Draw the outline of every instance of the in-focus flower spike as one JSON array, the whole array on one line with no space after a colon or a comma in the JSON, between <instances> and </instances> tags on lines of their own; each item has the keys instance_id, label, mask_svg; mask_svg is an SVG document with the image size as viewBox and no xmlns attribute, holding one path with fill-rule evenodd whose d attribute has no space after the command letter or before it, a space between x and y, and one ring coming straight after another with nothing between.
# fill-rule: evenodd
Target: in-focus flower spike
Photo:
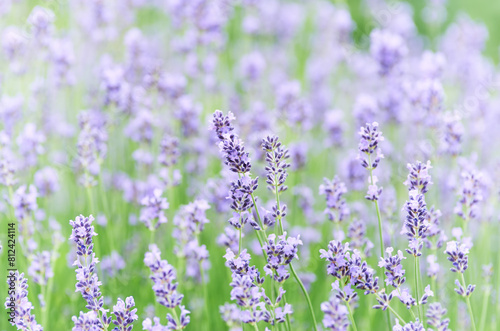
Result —
<instances>
[{"instance_id":1,"label":"in-focus flower spike","mask_svg":"<svg viewBox=\"0 0 500 331\"><path fill-rule=\"evenodd\" d=\"M350 211L343 196L347 191L345 184L341 182L339 177L335 176L333 180L329 180L326 178L323 179L323 184L320 185L319 190L319 195L325 195L327 207L325 210L325 214L327 214L329 219L335 223L339 223L349 217Z\"/></svg>"},{"instance_id":2,"label":"in-focus flower spike","mask_svg":"<svg viewBox=\"0 0 500 331\"><path fill-rule=\"evenodd\" d=\"M132 330L132 323L139 318L136 313L138 309L134 308L135 304L134 300L132 296L130 296L124 301L119 297L117 304L113 306L113 310L112 314L117 318L112 323L117 326L112 331L128 331Z\"/></svg>"},{"instance_id":3,"label":"in-focus flower spike","mask_svg":"<svg viewBox=\"0 0 500 331\"><path fill-rule=\"evenodd\" d=\"M429 169L431 169L431 162L427 161L425 164L419 161L415 162L417 163L411 164L407 164L407 169L408 167L409 173L407 179L404 183L408 188L409 191L416 190L421 194L425 194L428 190L428 186L432 185L431 177L429 173Z\"/></svg>"},{"instance_id":4,"label":"in-focus flower spike","mask_svg":"<svg viewBox=\"0 0 500 331\"><path fill-rule=\"evenodd\" d=\"M262 148L266 153L266 160L267 164L266 168L266 182L268 185L268 189L274 192L282 192L288 189L284 183L288 175L287 170L291 165L285 161L289 158L289 151L278 141L278 137L273 136L269 136L263 139L261 144Z\"/></svg>"},{"instance_id":5,"label":"in-focus flower spike","mask_svg":"<svg viewBox=\"0 0 500 331\"><path fill-rule=\"evenodd\" d=\"M381 159L384 157L380 148L379 147L379 143L385 139L382 135L382 132L378 131L378 122L374 122L371 124L367 122L365 127L361 127L359 134L361 138L359 144L359 149L360 153L358 157L361 161L362 166L368 169L376 169Z\"/></svg>"},{"instance_id":6,"label":"in-focus flower spike","mask_svg":"<svg viewBox=\"0 0 500 331\"><path fill-rule=\"evenodd\" d=\"M418 190L414 189L409 192L409 200L405 204L404 209L407 213L404 224L403 233L409 238L409 247L406 251L416 257L422 256L423 240L426 237L429 225L427 219L427 209L423 194L418 193Z\"/></svg>"},{"instance_id":7,"label":"in-focus flower spike","mask_svg":"<svg viewBox=\"0 0 500 331\"><path fill-rule=\"evenodd\" d=\"M365 127L361 127L359 132L360 138L359 147L359 153L358 157L361 161L361 165L370 171L370 175L368 179L369 183L369 187L365 198L372 201L377 201L382 192L382 188L377 186L377 178L373 175L373 171L378 165L381 159L384 157L379 146L379 143L384 140L382 132L378 131L378 122L374 122L371 124L367 122Z\"/></svg>"},{"instance_id":8,"label":"in-focus flower spike","mask_svg":"<svg viewBox=\"0 0 500 331\"><path fill-rule=\"evenodd\" d=\"M424 294L422 296L419 301L419 304L422 305L426 304L429 297L434 296L434 294L432 290L430 289L430 285L427 285L424 290Z\"/></svg>"},{"instance_id":9,"label":"in-focus flower spike","mask_svg":"<svg viewBox=\"0 0 500 331\"><path fill-rule=\"evenodd\" d=\"M451 241L447 243L447 247L445 253L449 255L447 259L451 262L453 266L450 270L454 272L462 273L463 274L468 267L468 256L469 250L466 245L457 241Z\"/></svg>"},{"instance_id":10,"label":"in-focus flower spike","mask_svg":"<svg viewBox=\"0 0 500 331\"><path fill-rule=\"evenodd\" d=\"M77 257L73 265L77 266L76 273L77 282L76 285L76 292L80 292L82 296L87 302L86 308L97 313L100 323L101 328L107 327L111 322L111 317L107 317L107 310L103 308L103 298L99 288L102 284L98 279L96 272L96 265L100 262L93 251L94 244L92 238L97 235L92 224L94 220L93 216L85 217L82 215L76 217L74 221L70 220L70 224L73 228L70 238L76 245L76 251Z\"/></svg>"},{"instance_id":11,"label":"in-focus flower spike","mask_svg":"<svg viewBox=\"0 0 500 331\"><path fill-rule=\"evenodd\" d=\"M275 234L270 234L268 237L268 241L263 247L267 254L267 263L264 267L265 273L273 277L279 283L281 283L288 279L290 275L284 266L291 263L294 258L298 259L298 246L303 244L300 239L300 235L297 237L287 237L287 233L285 232L277 238Z\"/></svg>"},{"instance_id":12,"label":"in-focus flower spike","mask_svg":"<svg viewBox=\"0 0 500 331\"><path fill-rule=\"evenodd\" d=\"M426 317L428 318L427 323L438 331L445 331L449 330L448 327L450 322L449 318L443 318L447 312L447 310L441 306L440 302L436 302L430 304L427 310Z\"/></svg>"},{"instance_id":13,"label":"in-focus flower spike","mask_svg":"<svg viewBox=\"0 0 500 331\"><path fill-rule=\"evenodd\" d=\"M155 293L157 301L164 306L168 308L174 308L179 306L184 296L178 293L177 290L178 283L175 282L176 276L175 269L165 260L161 260L161 252L155 244L151 244L149 247L149 251L145 253L144 264L150 268L152 275L149 277L154 281L153 289Z\"/></svg>"},{"instance_id":14,"label":"in-focus flower spike","mask_svg":"<svg viewBox=\"0 0 500 331\"><path fill-rule=\"evenodd\" d=\"M387 285L391 285L397 289L403 284L404 284L406 279L404 270L402 264L403 259L407 259L403 255L402 251L398 251L396 255L393 256L392 253L394 250L391 246L386 248L387 257L383 258L381 256L378 266L384 268L386 277L385 281Z\"/></svg>"},{"instance_id":15,"label":"in-focus flower spike","mask_svg":"<svg viewBox=\"0 0 500 331\"><path fill-rule=\"evenodd\" d=\"M335 297L331 297L329 301L323 302L321 305L321 309L324 314L323 323L324 327L331 330L338 331L346 331L349 326L348 309L339 299Z\"/></svg>"},{"instance_id":16,"label":"in-focus flower spike","mask_svg":"<svg viewBox=\"0 0 500 331\"><path fill-rule=\"evenodd\" d=\"M7 279L8 288L15 288L15 295L6 297L5 307L8 311L9 321L11 325L16 326L18 330L44 331L43 330L42 326L37 323L35 316L30 312L34 308L32 304L28 299L28 280L24 277L24 273L19 274L17 270L14 272L10 270Z\"/></svg>"},{"instance_id":17,"label":"in-focus flower spike","mask_svg":"<svg viewBox=\"0 0 500 331\"><path fill-rule=\"evenodd\" d=\"M426 331L425 328L418 318L417 318L415 322L410 322L404 325L400 325L399 323L399 319L396 319L396 325L393 327L393 331Z\"/></svg>"}]
</instances>

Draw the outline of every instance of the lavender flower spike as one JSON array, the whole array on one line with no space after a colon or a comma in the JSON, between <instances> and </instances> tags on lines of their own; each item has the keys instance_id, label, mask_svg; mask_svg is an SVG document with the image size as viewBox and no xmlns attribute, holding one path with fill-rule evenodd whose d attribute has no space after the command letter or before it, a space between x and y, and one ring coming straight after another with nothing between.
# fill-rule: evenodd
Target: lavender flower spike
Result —
<instances>
[{"instance_id":1,"label":"lavender flower spike","mask_svg":"<svg viewBox=\"0 0 500 331\"><path fill-rule=\"evenodd\" d=\"M366 123L366 127L361 127L359 134L361 136L358 148L360 153L358 157L361 161L362 166L370 171L370 176L369 180L370 184L367 194L365 198L376 202L383 190L376 185L377 181L376 176L373 176L373 170L376 169L380 161L384 157L378 144L385 139L383 138L382 132L378 131L378 122L373 122L372 124Z\"/></svg>"},{"instance_id":2,"label":"lavender flower spike","mask_svg":"<svg viewBox=\"0 0 500 331\"><path fill-rule=\"evenodd\" d=\"M76 217L74 221L70 221L70 224L73 228L72 233L69 239L73 241L76 245L76 250L77 258L73 265L77 266L76 273L77 282L76 285L76 292L80 292L82 296L87 302L86 308L97 313L100 312L104 315L99 319L100 327L105 328L111 323L111 318L106 315L107 310L103 308L103 299L100 290L101 283L98 279L96 272L96 266L99 261L93 251L94 244L92 238L97 235L92 224L94 219L91 214L88 218L81 215Z\"/></svg>"},{"instance_id":3,"label":"lavender flower spike","mask_svg":"<svg viewBox=\"0 0 500 331\"><path fill-rule=\"evenodd\" d=\"M112 331L131 331L133 322L139 318L136 313L138 309L134 308L135 304L134 300L132 296L129 297L127 297L125 301L119 298L117 304L113 308L113 314L117 318L113 322L116 326Z\"/></svg>"},{"instance_id":4,"label":"lavender flower spike","mask_svg":"<svg viewBox=\"0 0 500 331\"><path fill-rule=\"evenodd\" d=\"M183 329L189 324L190 320L188 315L189 311L185 310L183 306L180 305L184 296L177 292L178 283L175 282L176 278L175 268L166 261L161 259L161 252L155 244L151 244L149 247L150 250L145 254L144 262L146 266L150 268L152 275L149 277L154 281L153 288L157 301L162 305L168 308L174 309L179 306L182 314L178 320L169 313L167 316L168 323L167 330L178 330ZM145 330L162 330L164 329L154 327L148 328L145 326L152 326L151 320L147 319L143 323Z\"/></svg>"},{"instance_id":5,"label":"lavender flower spike","mask_svg":"<svg viewBox=\"0 0 500 331\"><path fill-rule=\"evenodd\" d=\"M323 323L325 328L336 331L346 331L349 325L348 312L347 308L340 300L333 296L330 300L321 304L321 309L325 315L323 319Z\"/></svg>"},{"instance_id":6,"label":"lavender flower spike","mask_svg":"<svg viewBox=\"0 0 500 331\"><path fill-rule=\"evenodd\" d=\"M15 287L15 295L6 297L5 307L8 311L8 317L11 325L16 326L18 330L44 331L43 330L42 326L37 323L35 319L35 315L31 315L31 311L34 307L28 299L28 287L27 280L24 276L24 273L19 274L18 270L14 272L10 271L7 277L8 288Z\"/></svg>"},{"instance_id":7,"label":"lavender flower spike","mask_svg":"<svg viewBox=\"0 0 500 331\"><path fill-rule=\"evenodd\" d=\"M163 211L169 208L169 204L167 201L167 199L162 197L162 190L158 189L155 189L152 195L146 196L141 200L141 203L144 207L141 209L140 220L146 227L152 231L157 229L162 223L167 223L167 219ZM153 223L157 220L156 224Z\"/></svg>"},{"instance_id":8,"label":"lavender flower spike","mask_svg":"<svg viewBox=\"0 0 500 331\"><path fill-rule=\"evenodd\" d=\"M407 179L404 183L408 188L409 191L417 189L419 193L423 194L427 193L429 185L433 184L431 180L431 176L429 174L429 169L431 169L431 162L427 161L425 164L419 161L414 164L407 164L407 169L408 167L409 173Z\"/></svg>"},{"instance_id":9,"label":"lavender flower spike","mask_svg":"<svg viewBox=\"0 0 500 331\"><path fill-rule=\"evenodd\" d=\"M333 180L329 180L326 178L324 178L323 183L319 188L319 195L325 195L327 207L325 210L325 214L327 214L329 219L330 220L335 223L340 223L349 216L350 212L349 208L347 207L345 199L341 197L347 192L347 190L344 183L340 181L339 177L335 176Z\"/></svg>"}]
</instances>

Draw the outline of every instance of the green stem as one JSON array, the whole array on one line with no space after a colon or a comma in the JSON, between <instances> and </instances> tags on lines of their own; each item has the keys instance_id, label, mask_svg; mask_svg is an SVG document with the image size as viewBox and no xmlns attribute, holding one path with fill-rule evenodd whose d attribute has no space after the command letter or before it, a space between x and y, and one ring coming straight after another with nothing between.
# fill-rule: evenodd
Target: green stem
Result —
<instances>
[{"instance_id":1,"label":"green stem","mask_svg":"<svg viewBox=\"0 0 500 331\"><path fill-rule=\"evenodd\" d=\"M306 299L311 316L314 330L317 331L317 323L316 319L311 300L306 289L304 285L296 273L292 263L290 263L290 269L292 273L292 274L298 283Z\"/></svg>"},{"instance_id":2,"label":"green stem","mask_svg":"<svg viewBox=\"0 0 500 331\"><path fill-rule=\"evenodd\" d=\"M466 301L470 316L472 327L473 331L476 331L475 321L469 296L466 296ZM460 273L464 289L466 288L465 279L463 273Z\"/></svg>"},{"instance_id":3,"label":"green stem","mask_svg":"<svg viewBox=\"0 0 500 331\"><path fill-rule=\"evenodd\" d=\"M348 301L346 304L348 309L350 320L351 318L352 327L354 331L357 331L357 327L355 322L354 315L350 306L350 304Z\"/></svg>"},{"instance_id":4,"label":"green stem","mask_svg":"<svg viewBox=\"0 0 500 331\"><path fill-rule=\"evenodd\" d=\"M485 330L486 318L487 315L489 298L491 293L490 288L488 283L488 287L485 292L483 299L483 301L481 313L481 317L479 329L481 330Z\"/></svg>"},{"instance_id":5,"label":"green stem","mask_svg":"<svg viewBox=\"0 0 500 331\"><path fill-rule=\"evenodd\" d=\"M416 298L416 302L418 314L421 322L423 322L421 308L419 302L420 298L419 291L419 282L418 278L419 268L418 257L415 256L414 266L415 268L415 282Z\"/></svg>"},{"instance_id":6,"label":"green stem","mask_svg":"<svg viewBox=\"0 0 500 331\"><path fill-rule=\"evenodd\" d=\"M205 273L203 269L201 261L200 260L199 265L200 271L202 284L203 288L205 303L206 324L208 330L211 330L211 318L210 313L208 307L208 297L209 299L208 293L207 284L205 280Z\"/></svg>"},{"instance_id":7,"label":"green stem","mask_svg":"<svg viewBox=\"0 0 500 331\"><path fill-rule=\"evenodd\" d=\"M252 323L253 326L256 331L259 331L259 329L257 325L257 323Z\"/></svg>"}]
</instances>

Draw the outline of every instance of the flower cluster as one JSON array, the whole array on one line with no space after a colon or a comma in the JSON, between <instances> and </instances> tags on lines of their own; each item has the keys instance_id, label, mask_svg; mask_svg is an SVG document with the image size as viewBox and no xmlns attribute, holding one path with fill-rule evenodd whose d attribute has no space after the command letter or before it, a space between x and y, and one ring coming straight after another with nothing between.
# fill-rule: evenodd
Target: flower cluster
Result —
<instances>
[{"instance_id":1,"label":"flower cluster","mask_svg":"<svg viewBox=\"0 0 500 331\"><path fill-rule=\"evenodd\" d=\"M175 227L172 233L172 236L176 242L176 246L174 247L174 251L179 258L187 259L186 275L190 277L200 277L200 267L207 269L209 265L208 259L209 253L205 245L200 245L198 238L204 227L209 221L206 217L206 212L210 207L205 200L197 200L187 205L182 206L173 220Z\"/></svg>"},{"instance_id":2,"label":"flower cluster","mask_svg":"<svg viewBox=\"0 0 500 331\"><path fill-rule=\"evenodd\" d=\"M145 253L144 262L147 267L151 270L151 278L153 282L153 290L155 294L157 302L168 308L174 309L178 306L181 311L181 315L180 319L174 318L171 314L167 314L168 324L167 329L176 330L185 328L190 322L189 316L187 316L188 312L181 304L184 295L177 292L178 283L175 282L176 278L175 268L166 261L161 259L161 252L155 244L151 244L148 252ZM148 329L148 325L151 329L152 322L148 317L143 323L144 329Z\"/></svg>"},{"instance_id":3,"label":"flower cluster","mask_svg":"<svg viewBox=\"0 0 500 331\"><path fill-rule=\"evenodd\" d=\"M473 171L467 171L462 173L462 186L460 192L460 197L454 210L457 215L467 222L473 220L477 218L478 208L478 203L483 199L481 191L481 174Z\"/></svg>"},{"instance_id":4,"label":"flower cluster","mask_svg":"<svg viewBox=\"0 0 500 331\"><path fill-rule=\"evenodd\" d=\"M140 220L146 227L152 231L158 229L161 224L167 223L167 218L163 211L169 208L169 204L166 198L162 197L163 192L159 189L155 189L152 194L144 197L141 201L143 208L141 209ZM156 223L154 222L156 219Z\"/></svg>"},{"instance_id":5,"label":"flower cluster","mask_svg":"<svg viewBox=\"0 0 500 331\"><path fill-rule=\"evenodd\" d=\"M282 283L288 279L290 275L285 268L285 266L291 263L294 258L298 259L298 246L303 244L300 239L300 235L297 237L287 237L287 233L285 231L283 234L277 237L275 234L270 234L266 243L263 247L267 255L267 263L264 268L267 275L273 276L278 283Z\"/></svg>"},{"instance_id":6,"label":"flower cluster","mask_svg":"<svg viewBox=\"0 0 500 331\"><path fill-rule=\"evenodd\" d=\"M24 277L24 273L19 274L19 271L10 271L7 277L7 283L9 288L15 289L14 294L7 297L5 303L5 307L8 311L8 314L11 325L15 326L19 330L24 330L41 331L43 330L42 326L37 323L35 316L31 312L34 308L28 297L28 280Z\"/></svg>"},{"instance_id":7,"label":"flower cluster","mask_svg":"<svg viewBox=\"0 0 500 331\"><path fill-rule=\"evenodd\" d=\"M381 256L378 266L385 269L385 273L386 277L385 281L387 285L391 285L397 289L403 284L404 284L406 279L405 275L405 271L401 263L407 257L404 257L402 251L398 251L396 255L393 256L392 253L394 250L391 246L386 248L387 257L383 258Z\"/></svg>"},{"instance_id":8,"label":"flower cluster","mask_svg":"<svg viewBox=\"0 0 500 331\"><path fill-rule=\"evenodd\" d=\"M409 191L416 190L421 194L424 194L428 192L428 186L432 185L431 177L429 173L429 169L432 169L430 161L428 161L425 164L419 161L414 164L407 164L407 169L408 167L409 173L407 179L404 183L408 188Z\"/></svg>"},{"instance_id":9,"label":"flower cluster","mask_svg":"<svg viewBox=\"0 0 500 331\"><path fill-rule=\"evenodd\" d=\"M134 308L135 304L134 300L132 296L127 297L125 301L119 298L117 304L113 306L113 310L112 314L117 318L112 323L117 326L112 330L117 331L124 330L128 331L132 330L132 323L139 318L136 313L138 309Z\"/></svg>"},{"instance_id":10,"label":"flower cluster","mask_svg":"<svg viewBox=\"0 0 500 331\"><path fill-rule=\"evenodd\" d=\"M452 266L451 271L463 274L468 267L468 256L469 250L466 245L457 241L449 241L447 245L445 252L448 256L448 261L452 262ZM469 297L475 289L475 285L466 285L462 274L463 285L459 280L454 280L457 287L455 290L458 294L464 297Z\"/></svg>"},{"instance_id":11,"label":"flower cluster","mask_svg":"<svg viewBox=\"0 0 500 331\"><path fill-rule=\"evenodd\" d=\"M342 304L340 300L332 296L329 301L323 302L321 305L321 309L324 314L323 323L324 327L331 330L338 331L346 331L349 325L348 310L346 306Z\"/></svg>"},{"instance_id":12,"label":"flower cluster","mask_svg":"<svg viewBox=\"0 0 500 331\"><path fill-rule=\"evenodd\" d=\"M422 256L421 250L423 246L423 239L426 237L429 225L427 219L427 209L423 194L419 194L417 190L411 190L409 196L410 200L406 202L404 208L407 214L405 219L403 231L410 241L407 252L415 256Z\"/></svg>"},{"instance_id":13,"label":"flower cluster","mask_svg":"<svg viewBox=\"0 0 500 331\"><path fill-rule=\"evenodd\" d=\"M266 171L266 182L268 185L268 189L274 192L275 191L278 193L287 190L287 186L284 183L288 175L287 170L291 165L285 161L289 158L289 151L278 141L278 137L269 136L262 140L262 148L266 153L266 159L267 165L265 169Z\"/></svg>"},{"instance_id":14,"label":"flower cluster","mask_svg":"<svg viewBox=\"0 0 500 331\"><path fill-rule=\"evenodd\" d=\"M329 219L335 223L339 223L349 217L350 211L343 196L347 191L345 184L341 182L338 176L335 176L333 180L329 180L326 178L323 179L323 184L319 188L319 194L325 196L327 207L325 211Z\"/></svg>"},{"instance_id":15,"label":"flower cluster","mask_svg":"<svg viewBox=\"0 0 500 331\"><path fill-rule=\"evenodd\" d=\"M378 122L374 122L371 124L366 122L366 126L361 128L358 134L361 136L358 148L359 150L358 160L360 158L362 166L370 171L370 183L367 194L365 198L369 200L376 201L378 200L382 192L382 188L377 186L377 177L372 175L372 171L376 169L381 160L384 156L379 145L380 142L384 140L382 132L378 131Z\"/></svg>"}]
</instances>

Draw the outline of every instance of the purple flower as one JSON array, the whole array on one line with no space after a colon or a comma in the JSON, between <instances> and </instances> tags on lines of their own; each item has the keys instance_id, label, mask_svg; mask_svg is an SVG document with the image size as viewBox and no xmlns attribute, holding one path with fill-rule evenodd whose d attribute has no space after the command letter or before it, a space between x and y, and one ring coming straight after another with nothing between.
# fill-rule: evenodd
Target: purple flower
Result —
<instances>
[{"instance_id":1,"label":"purple flower","mask_svg":"<svg viewBox=\"0 0 500 331\"><path fill-rule=\"evenodd\" d=\"M422 324L417 318L415 322L410 322L402 326L399 323L399 319L396 319L396 324L393 328L393 331L426 331L424 326Z\"/></svg>"},{"instance_id":2,"label":"purple flower","mask_svg":"<svg viewBox=\"0 0 500 331\"><path fill-rule=\"evenodd\" d=\"M421 194L425 194L428 190L428 186L432 184L431 177L428 170L432 168L429 161L425 164L418 161L414 164L407 164L407 169L408 167L409 173L407 179L404 183L408 188L409 191L416 190Z\"/></svg>"},{"instance_id":3,"label":"purple flower","mask_svg":"<svg viewBox=\"0 0 500 331\"><path fill-rule=\"evenodd\" d=\"M443 318L447 312L447 310L441 306L440 302L436 302L430 304L427 310L426 317L428 318L427 323L438 331L445 331L449 330L448 327L450 322L449 318Z\"/></svg>"},{"instance_id":4,"label":"purple flower","mask_svg":"<svg viewBox=\"0 0 500 331\"><path fill-rule=\"evenodd\" d=\"M87 302L86 308L95 312L100 311L104 312L106 311L103 307L103 298L99 288L102 284L98 279L96 272L96 266L99 261L93 251L94 244L92 238L97 235L92 224L94 220L93 216L85 217L81 215L76 217L74 221L70 220L70 224L73 228L69 240L73 241L76 245L76 252L77 256L73 265L77 267L76 272L77 283L76 284L76 292L79 291Z\"/></svg>"},{"instance_id":5,"label":"purple flower","mask_svg":"<svg viewBox=\"0 0 500 331\"><path fill-rule=\"evenodd\" d=\"M278 141L278 137L273 136L269 136L262 140L262 150L266 152L266 161L268 165L266 167L266 182L268 185L268 189L274 192L279 193L284 191L288 188L284 183L288 175L287 170L291 165L285 161L289 158L288 150Z\"/></svg>"},{"instance_id":6,"label":"purple flower","mask_svg":"<svg viewBox=\"0 0 500 331\"><path fill-rule=\"evenodd\" d=\"M372 124L366 123L366 127L361 127L359 134L361 138L359 144L359 152L360 150L359 158L363 167L373 170L377 167L382 157L384 157L379 147L379 143L385 139L382 135L382 132L378 131L378 122L373 122ZM372 154L376 154L374 158L372 158Z\"/></svg>"},{"instance_id":7,"label":"purple flower","mask_svg":"<svg viewBox=\"0 0 500 331\"><path fill-rule=\"evenodd\" d=\"M427 221L427 209L423 194L419 194L418 190L414 189L409 192L410 200L405 203L404 210L408 213L405 219L403 233L407 236L410 241L409 248L407 252L417 257L422 255L421 250L423 246L423 239L426 237L429 225Z\"/></svg>"},{"instance_id":8,"label":"purple flower","mask_svg":"<svg viewBox=\"0 0 500 331\"><path fill-rule=\"evenodd\" d=\"M387 257L384 258L380 257L379 267L385 268L385 272L386 277L385 281L387 285L391 285L396 289L405 283L406 278L404 277L405 273L402 264L403 259L406 259L401 251L398 251L396 255L392 256L393 248L391 247L386 248Z\"/></svg>"},{"instance_id":9,"label":"purple flower","mask_svg":"<svg viewBox=\"0 0 500 331\"><path fill-rule=\"evenodd\" d=\"M323 325L328 329L336 331L346 331L349 325L348 310L346 306L338 299L336 297L332 297L329 301L323 302L321 305L321 309L324 314Z\"/></svg>"},{"instance_id":10,"label":"purple flower","mask_svg":"<svg viewBox=\"0 0 500 331\"><path fill-rule=\"evenodd\" d=\"M374 29L370 35L370 53L371 55L379 65L379 73L382 75L386 75L401 61L408 51L403 38L399 35L387 30Z\"/></svg>"},{"instance_id":11,"label":"purple flower","mask_svg":"<svg viewBox=\"0 0 500 331\"><path fill-rule=\"evenodd\" d=\"M108 136L105 130L106 120L101 113L93 111L83 112L79 114L79 122L81 130L78 140L77 146L78 154L78 164L83 173L82 177L80 179L81 184L87 187L96 185L96 181L94 177L100 173L100 168L107 152L107 144Z\"/></svg>"},{"instance_id":12,"label":"purple flower","mask_svg":"<svg viewBox=\"0 0 500 331\"><path fill-rule=\"evenodd\" d=\"M169 208L169 204L167 201L167 199L162 197L162 190L158 189L153 190L153 194L145 196L141 201L143 208L141 209L140 220L146 227L152 231L158 229L160 225L167 222L167 218L163 211ZM156 219L156 225L154 222Z\"/></svg>"},{"instance_id":13,"label":"purple flower","mask_svg":"<svg viewBox=\"0 0 500 331\"><path fill-rule=\"evenodd\" d=\"M11 202L15 210L15 215L18 220L22 220L26 219L30 217L32 212L38 208L37 201L38 194L37 190L35 186L31 185L28 188L24 185L18 188L15 192L13 198Z\"/></svg>"},{"instance_id":14,"label":"purple flower","mask_svg":"<svg viewBox=\"0 0 500 331\"><path fill-rule=\"evenodd\" d=\"M37 171L34 176L34 181L40 195L42 197L48 196L55 192L59 190L59 179L58 174L56 170L50 167L46 167Z\"/></svg>"},{"instance_id":15,"label":"purple flower","mask_svg":"<svg viewBox=\"0 0 500 331\"><path fill-rule=\"evenodd\" d=\"M266 312L261 301L263 297L263 289L254 284L251 277L247 275L241 275L233 272L231 286L232 287L231 294L231 300L235 300L238 305L245 309L242 311L241 318L243 323L255 323L263 319L265 312Z\"/></svg>"},{"instance_id":16,"label":"purple flower","mask_svg":"<svg viewBox=\"0 0 500 331\"><path fill-rule=\"evenodd\" d=\"M445 252L448 256L448 260L452 263L453 267L450 270L453 272L458 272L463 274L468 267L468 256L469 250L466 245L457 241L449 241L447 245Z\"/></svg>"},{"instance_id":17,"label":"purple flower","mask_svg":"<svg viewBox=\"0 0 500 331\"><path fill-rule=\"evenodd\" d=\"M285 231L283 235L276 237L275 233L268 236L268 242L263 247L267 254L267 263L264 269L268 275L272 275L280 284L290 277L288 273L283 266L290 264L294 258L298 259L298 245L302 245L302 241L300 239L300 235L295 238L293 237L287 237L287 233Z\"/></svg>"},{"instance_id":18,"label":"purple flower","mask_svg":"<svg viewBox=\"0 0 500 331\"><path fill-rule=\"evenodd\" d=\"M19 274L17 270L14 272L10 270L6 280L9 288L15 287L15 294L6 298L5 304L5 308L9 311L14 313L15 316L9 315L9 318L13 318L13 322L11 321L11 325L16 326L18 330L24 330L41 331L43 330L42 326L37 323L34 315L31 314L31 311L34 307L28 299L28 280L24 277L24 273Z\"/></svg>"},{"instance_id":19,"label":"purple flower","mask_svg":"<svg viewBox=\"0 0 500 331\"><path fill-rule=\"evenodd\" d=\"M340 177L335 176L333 180L329 180L326 178L322 179L324 183L319 187L319 195L325 195L327 207L324 212L328 215L329 220L333 221L335 223L339 223L346 219L350 215L350 211L346 204L346 200L342 197L347 191L344 183L340 181Z\"/></svg>"},{"instance_id":20,"label":"purple flower","mask_svg":"<svg viewBox=\"0 0 500 331\"><path fill-rule=\"evenodd\" d=\"M35 124L31 123L27 123L24 128L20 135L18 136L16 141L19 147L19 151L24 158L25 166L30 167L36 165L37 161L37 156L44 153L44 149L42 145L46 139L42 132L37 131Z\"/></svg>"},{"instance_id":21,"label":"purple flower","mask_svg":"<svg viewBox=\"0 0 500 331\"><path fill-rule=\"evenodd\" d=\"M43 251L40 253L36 254L32 257L32 261L28 269L28 273L32 278L34 282L43 286L46 285L48 280L54 276L54 275L51 263L51 255L49 251Z\"/></svg>"},{"instance_id":22,"label":"purple flower","mask_svg":"<svg viewBox=\"0 0 500 331\"><path fill-rule=\"evenodd\" d=\"M483 200L481 189L481 181L482 177L481 174L474 171L467 171L462 173L462 186L460 192L460 198L454 210L455 213L465 221L468 222L477 218L478 208L478 203Z\"/></svg>"},{"instance_id":23,"label":"purple flower","mask_svg":"<svg viewBox=\"0 0 500 331\"><path fill-rule=\"evenodd\" d=\"M117 318L113 322L116 326L112 331L119 331L123 330L130 331L132 330L132 323L139 318L136 313L138 309L134 308L135 304L133 297L129 295L124 302L121 298L118 298L117 305L113 306L113 310L112 314Z\"/></svg>"},{"instance_id":24,"label":"purple flower","mask_svg":"<svg viewBox=\"0 0 500 331\"><path fill-rule=\"evenodd\" d=\"M175 282L176 278L176 273L174 267L167 262L167 260L161 260L161 252L155 244L151 244L149 247L149 251L145 253L144 264L151 269L151 274L150 278L152 279L154 284L153 287L157 301L162 305L168 308L174 308L180 305L184 296L178 293L177 290L178 283Z\"/></svg>"}]
</instances>

